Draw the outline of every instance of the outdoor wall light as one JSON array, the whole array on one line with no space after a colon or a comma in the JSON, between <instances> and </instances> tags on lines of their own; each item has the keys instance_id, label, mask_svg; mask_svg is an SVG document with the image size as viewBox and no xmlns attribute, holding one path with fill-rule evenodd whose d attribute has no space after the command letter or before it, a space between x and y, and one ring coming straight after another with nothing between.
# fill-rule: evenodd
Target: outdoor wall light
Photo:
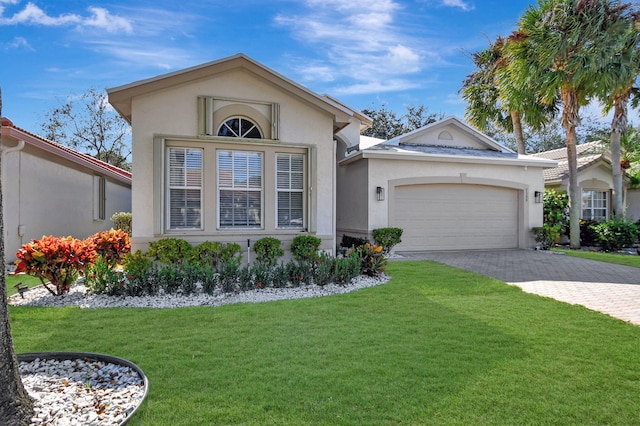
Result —
<instances>
[{"instance_id":1,"label":"outdoor wall light","mask_svg":"<svg viewBox=\"0 0 640 426\"><path fill-rule=\"evenodd\" d=\"M534 197L535 203L542 203L543 201L542 196L542 192L538 191L535 191L534 193Z\"/></svg>"},{"instance_id":2,"label":"outdoor wall light","mask_svg":"<svg viewBox=\"0 0 640 426\"><path fill-rule=\"evenodd\" d=\"M377 187L376 188L376 200L379 201L384 201L385 197L384 192L384 188L383 188L379 186Z\"/></svg>"}]
</instances>

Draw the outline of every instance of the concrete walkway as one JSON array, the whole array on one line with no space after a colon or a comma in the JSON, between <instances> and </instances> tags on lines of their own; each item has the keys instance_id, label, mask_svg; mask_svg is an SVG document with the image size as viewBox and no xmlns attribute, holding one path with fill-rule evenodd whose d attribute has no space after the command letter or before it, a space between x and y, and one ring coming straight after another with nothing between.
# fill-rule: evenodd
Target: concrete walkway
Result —
<instances>
[{"instance_id":1,"label":"concrete walkway","mask_svg":"<svg viewBox=\"0 0 640 426\"><path fill-rule=\"evenodd\" d=\"M577 258L556 253L530 250L490 250L484 251L430 252L398 252L404 258L399 260L432 260L478 273L521 287L524 291L552 298L572 304L580 304L590 309L602 312L633 324L640 325L640 269L636 268Z\"/></svg>"}]
</instances>

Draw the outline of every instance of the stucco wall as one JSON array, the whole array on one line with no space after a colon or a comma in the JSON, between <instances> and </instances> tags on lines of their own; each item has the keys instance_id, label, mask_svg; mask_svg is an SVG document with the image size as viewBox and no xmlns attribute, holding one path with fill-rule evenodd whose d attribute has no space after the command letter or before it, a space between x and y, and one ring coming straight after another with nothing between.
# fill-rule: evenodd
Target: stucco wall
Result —
<instances>
[{"instance_id":1,"label":"stucco wall","mask_svg":"<svg viewBox=\"0 0 640 426\"><path fill-rule=\"evenodd\" d=\"M339 166L337 170L338 181L337 196L337 235L338 243L340 242L343 234L361 237L366 237L369 231L368 221L369 223L368 211L371 198L367 196L371 191L368 179L368 171L367 160L363 160L348 166ZM344 158L344 150L340 150L338 154L338 158Z\"/></svg>"},{"instance_id":2,"label":"stucco wall","mask_svg":"<svg viewBox=\"0 0 640 426\"><path fill-rule=\"evenodd\" d=\"M65 236L69 235L83 239L96 232L110 229L114 225L109 219L113 213L121 211L131 211L131 190L127 185L107 179L106 184L106 220L94 220L94 173L66 160L51 155L27 145L22 151L7 153L3 165L4 222L5 228L5 251L7 263L15 260L15 253L23 244L46 235Z\"/></svg>"},{"instance_id":3,"label":"stucco wall","mask_svg":"<svg viewBox=\"0 0 640 426\"><path fill-rule=\"evenodd\" d=\"M640 189L632 189L627 191L626 196L626 203L627 209L626 214L627 218L635 222L640 220Z\"/></svg>"},{"instance_id":4,"label":"stucco wall","mask_svg":"<svg viewBox=\"0 0 640 426\"><path fill-rule=\"evenodd\" d=\"M198 96L208 96L274 103L280 104L279 144L288 146L313 148L310 157L312 168L309 175L310 197L309 208L313 210L310 231L323 239L323 249L332 250L335 245L335 215L334 211L335 159L333 135L333 118L329 113L309 104L250 72L238 69L205 79L136 97L132 99L133 159L133 248L145 249L150 241L169 236L178 236L194 243L209 240L216 240L225 242L252 239L273 235L284 241L301 232L269 229L255 230L187 231L179 235L156 232L159 228L153 207L158 203L154 198L154 141L155 136L170 135L197 143L198 123ZM274 196L273 189L265 186L265 197ZM211 188L204 196L215 196L215 188ZM205 211L204 215L212 215L215 221L216 211ZM231 148L237 147L236 142L227 140ZM241 142L246 149L251 149L252 144ZM203 167L216 167L205 163ZM207 140L200 142L206 144Z\"/></svg>"}]
</instances>

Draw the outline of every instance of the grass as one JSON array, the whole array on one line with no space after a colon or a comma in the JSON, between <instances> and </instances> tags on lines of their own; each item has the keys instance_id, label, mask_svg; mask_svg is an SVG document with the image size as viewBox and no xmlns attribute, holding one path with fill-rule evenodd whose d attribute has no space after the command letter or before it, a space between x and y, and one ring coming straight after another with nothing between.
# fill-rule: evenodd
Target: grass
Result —
<instances>
[{"instance_id":1,"label":"grass","mask_svg":"<svg viewBox=\"0 0 640 426\"><path fill-rule=\"evenodd\" d=\"M90 351L120 356L139 364L150 380L149 396L129 425L356 425L581 424L629 425L638 423L637 398L640 393L640 328L584 308L532 295L499 281L432 262L392 262L387 271L393 278L388 284L347 294L314 299L165 310L141 309L101 309L9 307L16 351Z\"/></svg>"},{"instance_id":2,"label":"grass","mask_svg":"<svg viewBox=\"0 0 640 426\"><path fill-rule=\"evenodd\" d=\"M640 256L631 255L589 251L565 249L554 248L553 251L565 253L570 256L593 260L622 265L640 268Z\"/></svg>"},{"instance_id":3,"label":"grass","mask_svg":"<svg viewBox=\"0 0 640 426\"><path fill-rule=\"evenodd\" d=\"M16 284L21 283L27 285L29 288L41 285L40 281L37 277L30 275L22 274L14 275L9 273L6 277L6 286L7 296L11 296L19 292L17 290L15 287Z\"/></svg>"}]
</instances>

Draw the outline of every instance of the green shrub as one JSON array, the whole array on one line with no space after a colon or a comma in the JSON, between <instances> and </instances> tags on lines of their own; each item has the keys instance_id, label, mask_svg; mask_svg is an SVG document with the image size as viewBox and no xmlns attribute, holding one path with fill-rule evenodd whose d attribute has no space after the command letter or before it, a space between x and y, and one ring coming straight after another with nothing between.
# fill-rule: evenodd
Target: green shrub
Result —
<instances>
[{"instance_id":1,"label":"green shrub","mask_svg":"<svg viewBox=\"0 0 640 426\"><path fill-rule=\"evenodd\" d=\"M160 263L176 265L182 264L188 262L192 257L193 246L185 240L176 238L166 238L157 241L151 242L147 254L152 258Z\"/></svg>"},{"instance_id":2,"label":"green shrub","mask_svg":"<svg viewBox=\"0 0 640 426\"><path fill-rule=\"evenodd\" d=\"M201 267L201 272L200 279L202 286L202 291L207 294L211 295L215 292L218 287L219 283L219 276L211 266L207 265Z\"/></svg>"},{"instance_id":3,"label":"green shrub","mask_svg":"<svg viewBox=\"0 0 640 426\"><path fill-rule=\"evenodd\" d=\"M155 295L158 289L153 269L153 264L150 258L144 253L139 250L135 252L126 254L123 260L123 267L127 281L127 293L133 296L146 294Z\"/></svg>"},{"instance_id":4,"label":"green shrub","mask_svg":"<svg viewBox=\"0 0 640 426\"><path fill-rule=\"evenodd\" d=\"M541 249L548 250L553 247L553 246L560 237L561 225L558 224L552 225L544 223L542 227L536 227L532 228L532 233L533 231L535 237L535 241L540 244Z\"/></svg>"},{"instance_id":5,"label":"green shrub","mask_svg":"<svg viewBox=\"0 0 640 426\"><path fill-rule=\"evenodd\" d=\"M231 293L237 291L238 287L239 265L234 262L227 262L221 264L219 274L219 283L223 292L227 293Z\"/></svg>"},{"instance_id":6,"label":"green shrub","mask_svg":"<svg viewBox=\"0 0 640 426\"><path fill-rule=\"evenodd\" d=\"M117 212L111 216L110 220L114 222L115 227L125 232L129 235L131 235L132 227L132 213L128 212Z\"/></svg>"},{"instance_id":7,"label":"green shrub","mask_svg":"<svg viewBox=\"0 0 640 426\"><path fill-rule=\"evenodd\" d=\"M626 247L631 247L636 241L638 237L638 228L633 222L622 219L614 219L612 220L594 225L593 228L596 234L596 241L602 250L607 252L619 250Z\"/></svg>"},{"instance_id":8,"label":"green shrub","mask_svg":"<svg viewBox=\"0 0 640 426\"><path fill-rule=\"evenodd\" d=\"M378 276L384 273L387 266L387 260L384 255L382 246L366 244L356 249L361 263L361 273L370 276Z\"/></svg>"},{"instance_id":9,"label":"green shrub","mask_svg":"<svg viewBox=\"0 0 640 426\"><path fill-rule=\"evenodd\" d=\"M206 241L192 248L189 263L199 266L203 266L207 265L210 266L217 271L218 269L224 247L220 242L216 242Z\"/></svg>"},{"instance_id":10,"label":"green shrub","mask_svg":"<svg viewBox=\"0 0 640 426\"><path fill-rule=\"evenodd\" d=\"M170 294L176 293L178 289L182 288L184 277L184 269L185 265L166 264L159 267L156 271L156 279L159 286L165 293Z\"/></svg>"},{"instance_id":11,"label":"green shrub","mask_svg":"<svg viewBox=\"0 0 640 426\"><path fill-rule=\"evenodd\" d=\"M366 238L355 237L344 234L342 237L341 241L340 246L344 248L354 248L359 247L365 244L369 243L369 240Z\"/></svg>"},{"instance_id":12,"label":"green shrub","mask_svg":"<svg viewBox=\"0 0 640 426\"><path fill-rule=\"evenodd\" d=\"M311 263L306 261L302 261L298 262L290 262L286 264L287 270L288 280L293 287L299 287L303 285L311 282L312 276Z\"/></svg>"},{"instance_id":13,"label":"green shrub","mask_svg":"<svg viewBox=\"0 0 640 426\"><path fill-rule=\"evenodd\" d=\"M336 258L334 262L333 282L337 284L346 284L361 273L361 260L357 251L353 249L348 255L341 258Z\"/></svg>"},{"instance_id":14,"label":"green shrub","mask_svg":"<svg viewBox=\"0 0 640 426\"><path fill-rule=\"evenodd\" d=\"M372 235L376 244L382 246L385 254L389 253L393 247L401 242L401 237L404 231L400 228L388 227L386 228L377 228L372 231Z\"/></svg>"},{"instance_id":15,"label":"green shrub","mask_svg":"<svg viewBox=\"0 0 640 426\"><path fill-rule=\"evenodd\" d=\"M299 235L294 238L292 242L291 247L292 254L295 259L299 261L304 261L308 260L312 258L317 254L319 247L321 243L321 239L314 236L306 235Z\"/></svg>"},{"instance_id":16,"label":"green shrub","mask_svg":"<svg viewBox=\"0 0 640 426\"><path fill-rule=\"evenodd\" d=\"M558 192L553 189L545 189L543 197L544 204L543 205L543 223L550 225L558 225L561 233L565 231L569 221L569 198L566 191Z\"/></svg>"},{"instance_id":17,"label":"green shrub","mask_svg":"<svg viewBox=\"0 0 640 426\"><path fill-rule=\"evenodd\" d=\"M580 239L581 245L588 246L593 246L597 245L597 234L595 228L600 222L593 220L587 220L581 219L579 223L580 225Z\"/></svg>"},{"instance_id":18,"label":"green shrub","mask_svg":"<svg viewBox=\"0 0 640 426\"><path fill-rule=\"evenodd\" d=\"M113 269L110 263L101 256L98 256L95 262L87 270L85 278L85 284L89 291L95 294L120 295L124 293L124 273Z\"/></svg>"},{"instance_id":19,"label":"green shrub","mask_svg":"<svg viewBox=\"0 0 640 426\"><path fill-rule=\"evenodd\" d=\"M284 250L280 248L281 242L279 239L271 237L264 237L255 242L254 246L254 250L256 253L256 261L260 264L268 267L272 267L276 265L278 259L284 255Z\"/></svg>"},{"instance_id":20,"label":"green shrub","mask_svg":"<svg viewBox=\"0 0 640 426\"><path fill-rule=\"evenodd\" d=\"M314 283L319 286L323 286L331 283L334 277L334 258L323 252L315 256L312 262L312 274Z\"/></svg>"},{"instance_id":21,"label":"green shrub","mask_svg":"<svg viewBox=\"0 0 640 426\"><path fill-rule=\"evenodd\" d=\"M223 246L220 258L220 262L223 264L230 263L234 264L238 269L242 262L242 250L241 246L237 243L228 243Z\"/></svg>"}]
</instances>

